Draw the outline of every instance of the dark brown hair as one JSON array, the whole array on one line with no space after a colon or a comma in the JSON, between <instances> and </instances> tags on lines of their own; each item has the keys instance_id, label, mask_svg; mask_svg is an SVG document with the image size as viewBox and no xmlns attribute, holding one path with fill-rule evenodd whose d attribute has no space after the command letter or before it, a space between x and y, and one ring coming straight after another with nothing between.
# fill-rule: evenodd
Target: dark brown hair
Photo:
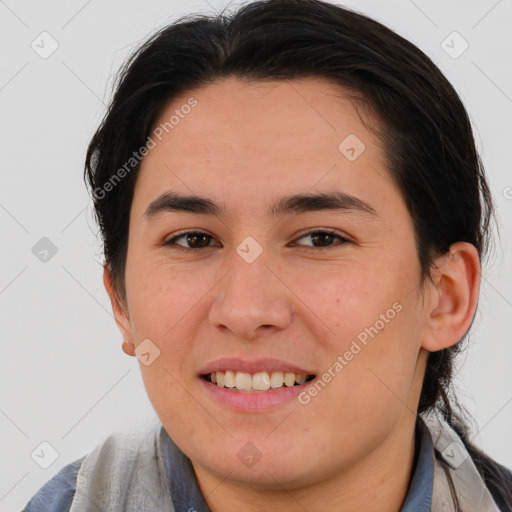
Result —
<instances>
[{"instance_id":1,"label":"dark brown hair","mask_svg":"<svg viewBox=\"0 0 512 512\"><path fill-rule=\"evenodd\" d=\"M245 4L231 14L186 16L158 31L136 50L119 73L113 98L101 125L91 140L86 157L85 176L92 193L96 217L103 236L105 263L110 268L119 298L125 298L124 276L128 236L129 214L140 161L133 161L128 169L126 164L137 150L145 145L164 106L179 93L229 77L245 80L286 80L303 77L324 77L343 87L377 125L375 129L383 143L390 175L404 199L414 223L417 252L422 271L422 280L429 277L435 256L446 253L454 242L463 241L474 244L482 260L487 252L494 206L480 157L477 151L468 115L456 91L433 62L413 44L373 19L337 5L315 0L264 0ZM430 354L418 408L419 413L436 408L461 437L495 500L502 510L512 510L512 473L470 443L468 426L454 407L463 412L455 397L450 395L454 356L461 350L463 339L453 346ZM125 169L121 179L113 179L121 168Z\"/></svg>"}]
</instances>

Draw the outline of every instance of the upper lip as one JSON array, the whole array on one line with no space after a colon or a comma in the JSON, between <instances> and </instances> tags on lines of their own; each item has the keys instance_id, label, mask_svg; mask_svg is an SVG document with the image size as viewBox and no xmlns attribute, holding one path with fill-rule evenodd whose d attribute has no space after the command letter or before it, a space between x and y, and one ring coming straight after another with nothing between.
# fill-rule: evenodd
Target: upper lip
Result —
<instances>
[{"instance_id":1,"label":"upper lip","mask_svg":"<svg viewBox=\"0 0 512 512\"><path fill-rule=\"evenodd\" d=\"M238 371L252 374L265 371L274 371L291 372L296 374L315 375L315 372L305 369L291 363L281 360L270 358L262 358L251 360L246 360L234 357L223 357L210 362L199 370L199 374L203 375L218 371L228 371L226 370Z\"/></svg>"}]
</instances>

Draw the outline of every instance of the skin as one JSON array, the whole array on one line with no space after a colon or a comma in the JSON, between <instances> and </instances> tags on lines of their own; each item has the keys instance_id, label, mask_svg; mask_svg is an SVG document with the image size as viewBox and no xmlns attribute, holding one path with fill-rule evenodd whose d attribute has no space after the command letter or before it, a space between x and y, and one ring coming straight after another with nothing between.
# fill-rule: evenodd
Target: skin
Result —
<instances>
[{"instance_id":1,"label":"skin","mask_svg":"<svg viewBox=\"0 0 512 512\"><path fill-rule=\"evenodd\" d=\"M379 139L365 127L343 89L321 78L251 83L228 78L175 97L160 114L163 122L192 95L199 104L144 158L136 184L130 217L124 300L119 299L106 266L103 278L128 355L147 337L162 351L150 366L140 365L147 393L168 434L191 460L202 492L212 512L306 509L310 512L332 510L399 511L410 486L415 453L414 426L428 352L440 350L456 343L467 332L476 309L480 280L480 264L475 246L457 241L448 254L437 258L438 268L424 284L423 294L411 216L386 170L386 161ZM201 366L223 355L250 359L273 356L323 374L366 328L373 325L397 301L403 308L306 406L293 399L272 411L253 413L231 411L207 397L196 374ZM351 211L321 211L293 214L279 219L267 217L264 211L276 196L335 190L347 192L371 204L378 218ZM146 206L160 194L169 190L206 196L227 206L226 217L165 211L149 221L143 217ZM211 235L210 245L199 254L182 252L160 244L182 229L196 229ZM331 227L352 242L343 244L335 237L326 249L300 231ZM262 246L263 253L250 265L236 253L236 247L250 235ZM337 147L350 134L355 134L367 147L355 161L349 161ZM250 441L263 456L253 467L245 467L236 455ZM192 247L185 237L176 242L184 248Z\"/></svg>"}]
</instances>

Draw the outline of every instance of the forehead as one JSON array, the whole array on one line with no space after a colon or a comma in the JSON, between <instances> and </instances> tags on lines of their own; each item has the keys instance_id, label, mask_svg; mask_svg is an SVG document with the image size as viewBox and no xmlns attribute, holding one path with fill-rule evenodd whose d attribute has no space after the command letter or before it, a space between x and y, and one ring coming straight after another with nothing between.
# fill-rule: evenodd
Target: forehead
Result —
<instances>
[{"instance_id":1,"label":"forehead","mask_svg":"<svg viewBox=\"0 0 512 512\"><path fill-rule=\"evenodd\" d=\"M293 142L306 138L336 150L341 137L352 130L358 132L361 138L375 138L364 127L354 106L348 97L349 91L323 78L306 78L294 80L251 81L229 78L184 93L173 99L162 111L155 125L164 125L174 113L178 113L193 97L197 104L171 131L176 136L213 146L238 142L236 147L245 150L264 147L277 149L282 145L289 150L290 157L302 154L309 148L316 149L310 145L302 148Z\"/></svg>"},{"instance_id":2,"label":"forehead","mask_svg":"<svg viewBox=\"0 0 512 512\"><path fill-rule=\"evenodd\" d=\"M258 192L258 197L308 191L314 187L325 190L334 188L359 196L371 194L372 188L382 197L382 186L391 184L385 168L384 155L376 135L367 129L344 89L328 80L318 78L272 81L246 81L230 78L182 93L166 105L152 129L160 129L160 138L153 138L156 144L143 160L137 186L146 203L150 201L166 187L222 199L229 196L230 191L239 191L242 203L247 195Z\"/></svg>"}]
</instances>

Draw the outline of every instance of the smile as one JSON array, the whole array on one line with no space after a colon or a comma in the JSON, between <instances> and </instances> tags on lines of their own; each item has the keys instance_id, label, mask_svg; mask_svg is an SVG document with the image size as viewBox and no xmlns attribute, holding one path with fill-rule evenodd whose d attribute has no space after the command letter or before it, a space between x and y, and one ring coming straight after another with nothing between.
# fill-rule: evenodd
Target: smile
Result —
<instances>
[{"instance_id":1,"label":"smile","mask_svg":"<svg viewBox=\"0 0 512 512\"><path fill-rule=\"evenodd\" d=\"M225 371L218 371L209 373L202 376L207 381L219 387L232 389L233 391L248 392L260 392L287 387L297 386L314 379L315 375L300 374L291 372L277 371L262 371L253 374L239 371L229 370Z\"/></svg>"}]
</instances>

